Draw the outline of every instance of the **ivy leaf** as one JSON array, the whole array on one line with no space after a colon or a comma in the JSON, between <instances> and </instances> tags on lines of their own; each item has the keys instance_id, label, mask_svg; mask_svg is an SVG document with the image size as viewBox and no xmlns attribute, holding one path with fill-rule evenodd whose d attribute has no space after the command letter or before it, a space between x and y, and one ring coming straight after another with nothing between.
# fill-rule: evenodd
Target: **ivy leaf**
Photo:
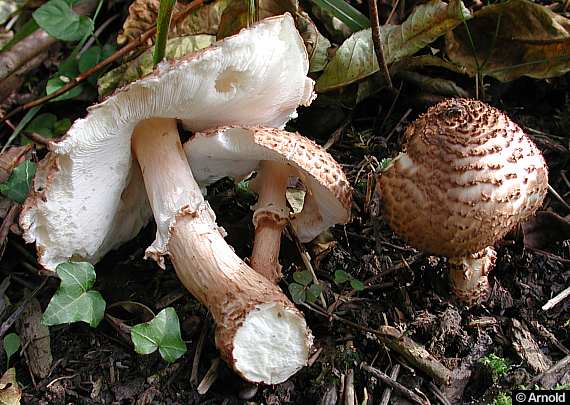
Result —
<instances>
[{"instance_id":1,"label":"ivy leaf","mask_svg":"<svg viewBox=\"0 0 570 405\"><path fill-rule=\"evenodd\" d=\"M351 278L351 276L346 272L342 270L336 270L334 274L334 282L337 284L341 284L346 282L350 280Z\"/></svg>"},{"instance_id":2,"label":"ivy leaf","mask_svg":"<svg viewBox=\"0 0 570 405\"><path fill-rule=\"evenodd\" d=\"M32 161L26 160L14 168L8 180L3 183L0 183L0 193L10 199L19 203L23 203L27 196L29 191L36 168L36 164Z\"/></svg>"},{"instance_id":3,"label":"ivy leaf","mask_svg":"<svg viewBox=\"0 0 570 405\"><path fill-rule=\"evenodd\" d=\"M67 41L77 41L81 39L92 32L94 28L94 22L88 17L84 16L80 16L74 12L66 1L62 0L50 0L35 11L32 15L37 24L50 35L60 40Z\"/></svg>"},{"instance_id":4,"label":"ivy leaf","mask_svg":"<svg viewBox=\"0 0 570 405\"><path fill-rule=\"evenodd\" d=\"M293 301L297 304L299 304L305 301L306 297L306 293L305 288L303 285L295 283L291 283L288 287L289 292Z\"/></svg>"},{"instance_id":5,"label":"ivy leaf","mask_svg":"<svg viewBox=\"0 0 570 405\"><path fill-rule=\"evenodd\" d=\"M322 292L322 288L321 286L316 284L312 284L306 291L306 298L308 302L312 303L316 301Z\"/></svg>"},{"instance_id":6,"label":"ivy leaf","mask_svg":"<svg viewBox=\"0 0 570 405\"><path fill-rule=\"evenodd\" d=\"M15 333L10 333L4 337L3 342L4 349L6 353L6 365L8 366L11 356L16 353L19 349L21 345L21 341L19 336Z\"/></svg>"},{"instance_id":7,"label":"ivy leaf","mask_svg":"<svg viewBox=\"0 0 570 405\"><path fill-rule=\"evenodd\" d=\"M61 284L48 305L42 319L42 323L48 326L79 321L83 321L87 323L92 327L96 327L102 319L105 311L106 304L100 293L90 289L93 287L96 277L95 271L92 265L86 262L66 262L57 266L56 271L61 280Z\"/></svg>"},{"instance_id":8,"label":"ivy leaf","mask_svg":"<svg viewBox=\"0 0 570 405\"><path fill-rule=\"evenodd\" d=\"M293 277L294 280L298 283L304 286L306 286L312 282L312 277L309 271L301 271L297 272L294 272Z\"/></svg>"},{"instance_id":9,"label":"ivy leaf","mask_svg":"<svg viewBox=\"0 0 570 405\"><path fill-rule=\"evenodd\" d=\"M158 349L163 359L171 363L175 361L185 353L187 349L185 344L181 337L179 320L175 311L173 308L165 308L152 320L146 323L135 325L131 330L131 336L136 352L140 354L151 354Z\"/></svg>"},{"instance_id":10,"label":"ivy leaf","mask_svg":"<svg viewBox=\"0 0 570 405\"><path fill-rule=\"evenodd\" d=\"M353 278L351 278L350 283L351 287L355 290L357 291L361 291L364 290L364 283L361 281L357 279Z\"/></svg>"}]
</instances>

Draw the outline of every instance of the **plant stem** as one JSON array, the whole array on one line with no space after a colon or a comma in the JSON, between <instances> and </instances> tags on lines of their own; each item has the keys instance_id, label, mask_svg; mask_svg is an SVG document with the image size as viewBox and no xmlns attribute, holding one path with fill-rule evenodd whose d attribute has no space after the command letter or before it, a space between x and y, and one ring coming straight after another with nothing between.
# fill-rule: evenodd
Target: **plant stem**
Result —
<instances>
[{"instance_id":1,"label":"plant stem","mask_svg":"<svg viewBox=\"0 0 570 405\"><path fill-rule=\"evenodd\" d=\"M385 79L390 90L393 90L393 86L388 68L384 57L383 48L380 30L380 25L379 21L377 5L376 0L369 0L370 20L371 27L372 33L372 38L374 46L375 52L378 62L378 64L383 73Z\"/></svg>"},{"instance_id":2,"label":"plant stem","mask_svg":"<svg viewBox=\"0 0 570 405\"><path fill-rule=\"evenodd\" d=\"M176 0L160 0L160 4L157 22L157 33L153 56L153 65L155 66L162 61L165 55L165 51L169 30L172 14Z\"/></svg>"}]
</instances>

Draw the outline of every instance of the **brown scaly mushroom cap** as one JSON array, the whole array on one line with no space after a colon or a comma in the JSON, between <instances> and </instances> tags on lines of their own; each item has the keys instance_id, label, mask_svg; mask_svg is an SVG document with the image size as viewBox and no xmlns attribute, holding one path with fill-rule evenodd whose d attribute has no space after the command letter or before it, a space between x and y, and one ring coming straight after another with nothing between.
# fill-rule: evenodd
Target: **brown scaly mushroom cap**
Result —
<instances>
[{"instance_id":1,"label":"brown scaly mushroom cap","mask_svg":"<svg viewBox=\"0 0 570 405\"><path fill-rule=\"evenodd\" d=\"M487 248L498 241L517 224L531 215L541 206L548 188L547 167L539 150L520 128L502 112L479 101L464 99L450 99L433 106L406 129L404 149L378 177L377 188L382 198L384 218L394 231L414 246L430 254L450 257L450 272L454 291L463 302L475 303L486 294L488 285L486 278L494 263L494 251Z\"/></svg>"},{"instance_id":2,"label":"brown scaly mushroom cap","mask_svg":"<svg viewBox=\"0 0 570 405\"><path fill-rule=\"evenodd\" d=\"M289 177L299 178L306 187L306 194L302 211L291 218L292 225L302 242L308 242L324 230L336 224L345 224L349 218L352 198L351 189L341 166L321 147L312 141L298 134L272 128L255 128L225 127L210 131L196 134L185 145L185 150L191 165L194 176L202 187L228 175L238 180L256 170L257 174L252 187L259 195L253 218L256 233L251 263L253 268L272 281L277 282L281 277L281 269L278 263L278 257L282 230L290 216L285 197Z\"/></svg>"},{"instance_id":3,"label":"brown scaly mushroom cap","mask_svg":"<svg viewBox=\"0 0 570 405\"><path fill-rule=\"evenodd\" d=\"M161 264L165 255L169 255L179 278L187 289L209 309L216 323L216 342L224 360L248 381L272 384L283 382L306 364L311 343L311 336L303 316L277 287L245 264L225 241L214 214L193 177L178 134L177 118L190 130L203 130L225 124L282 126L295 112L298 105L310 103L313 97L311 79L307 78L308 60L302 40L290 14L264 20L239 33L181 60L162 63L154 73L125 87L101 103L90 108L86 117L76 121L63 139L50 145L50 152L37 171L33 191L25 204L20 220L26 241L36 243L40 263L51 271L60 263L71 259L97 262L105 253L132 238L153 216L157 226L156 238L145 254Z\"/></svg>"}]
</instances>

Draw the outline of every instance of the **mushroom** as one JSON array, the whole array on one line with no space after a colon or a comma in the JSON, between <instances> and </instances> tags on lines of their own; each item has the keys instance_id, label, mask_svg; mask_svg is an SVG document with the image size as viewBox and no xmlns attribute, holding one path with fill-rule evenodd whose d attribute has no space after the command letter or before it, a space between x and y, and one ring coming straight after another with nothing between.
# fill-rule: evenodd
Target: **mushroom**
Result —
<instances>
[{"instance_id":1,"label":"mushroom","mask_svg":"<svg viewBox=\"0 0 570 405\"><path fill-rule=\"evenodd\" d=\"M169 255L179 278L188 290L209 309L216 323L216 343L224 359L246 380L271 384L282 382L306 364L312 339L303 316L277 287L261 276L239 259L223 238L222 231L216 224L214 214L194 180L179 138L176 119L180 119L187 128L195 131L217 126L223 123L282 126L295 112L297 106L311 102L313 81L306 77L308 66L306 50L289 14L265 20L185 59L161 64L154 73L121 89L101 103L90 108L86 117L76 121L63 139L50 145L50 152L39 168L34 183L34 193L27 199L20 221L26 241L36 242L40 263L52 271L61 261L74 260L97 261L107 252L134 237L153 215L157 225L156 239L145 253L163 266L163 256Z\"/></svg>"},{"instance_id":2,"label":"mushroom","mask_svg":"<svg viewBox=\"0 0 570 405\"><path fill-rule=\"evenodd\" d=\"M276 284L281 278L281 267L278 262L282 230L289 219L289 209L286 203L286 190L290 177L299 178L306 188L303 210L291 220L292 225L302 242L307 242L332 225L346 223L349 219L351 203L351 190L341 166L320 146L299 134L271 128L226 127L195 134L185 145L185 150L191 165L192 171L199 184L203 186L224 177L229 176L240 180L256 170L256 175L252 187L259 195L253 216L255 235L251 264L254 269Z\"/></svg>"},{"instance_id":3,"label":"mushroom","mask_svg":"<svg viewBox=\"0 0 570 405\"><path fill-rule=\"evenodd\" d=\"M381 195L384 217L392 229L414 246L430 254L449 257L449 267L452 290L461 301L472 304L482 300L488 292L487 275L494 265L496 254L492 246L516 225L530 216L541 206L547 190L548 180L547 166L539 150L520 128L502 112L479 101L464 99L449 99L432 107L406 129L404 149L377 178L377 190Z\"/></svg>"}]
</instances>

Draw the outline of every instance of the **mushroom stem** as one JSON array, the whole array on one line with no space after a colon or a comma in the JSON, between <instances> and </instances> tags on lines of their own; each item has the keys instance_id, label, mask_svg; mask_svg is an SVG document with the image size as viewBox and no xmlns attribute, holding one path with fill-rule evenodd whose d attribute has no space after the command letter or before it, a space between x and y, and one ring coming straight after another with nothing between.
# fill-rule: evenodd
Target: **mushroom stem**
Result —
<instances>
[{"instance_id":1,"label":"mushroom stem","mask_svg":"<svg viewBox=\"0 0 570 405\"><path fill-rule=\"evenodd\" d=\"M451 288L458 300L468 305L472 305L481 301L487 296L489 289L488 274L494 268L496 259L496 252L492 247L488 247L476 253L462 257L449 258L448 263Z\"/></svg>"},{"instance_id":2,"label":"mushroom stem","mask_svg":"<svg viewBox=\"0 0 570 405\"><path fill-rule=\"evenodd\" d=\"M289 166L285 163L277 161L262 161L260 165L260 178L256 180L256 187L258 191L258 201L256 205L253 220L255 228L255 235L251 261L251 267L275 284L282 278L281 267L278 261L282 232L289 216L289 211L286 201L286 193L289 175Z\"/></svg>"},{"instance_id":3,"label":"mushroom stem","mask_svg":"<svg viewBox=\"0 0 570 405\"><path fill-rule=\"evenodd\" d=\"M209 309L216 323L216 343L223 357L241 376L250 381L274 384L284 381L306 364L311 342L311 335L301 314L278 288L245 264L233 251L224 239L215 221L215 215L203 198L198 185L194 179L180 143L175 119L155 119L145 120L135 128L132 147L142 171L146 189L158 228L157 239L161 237L167 239L167 251L158 254L169 254L178 276L186 288ZM166 235L159 235L166 225Z\"/></svg>"}]
</instances>

